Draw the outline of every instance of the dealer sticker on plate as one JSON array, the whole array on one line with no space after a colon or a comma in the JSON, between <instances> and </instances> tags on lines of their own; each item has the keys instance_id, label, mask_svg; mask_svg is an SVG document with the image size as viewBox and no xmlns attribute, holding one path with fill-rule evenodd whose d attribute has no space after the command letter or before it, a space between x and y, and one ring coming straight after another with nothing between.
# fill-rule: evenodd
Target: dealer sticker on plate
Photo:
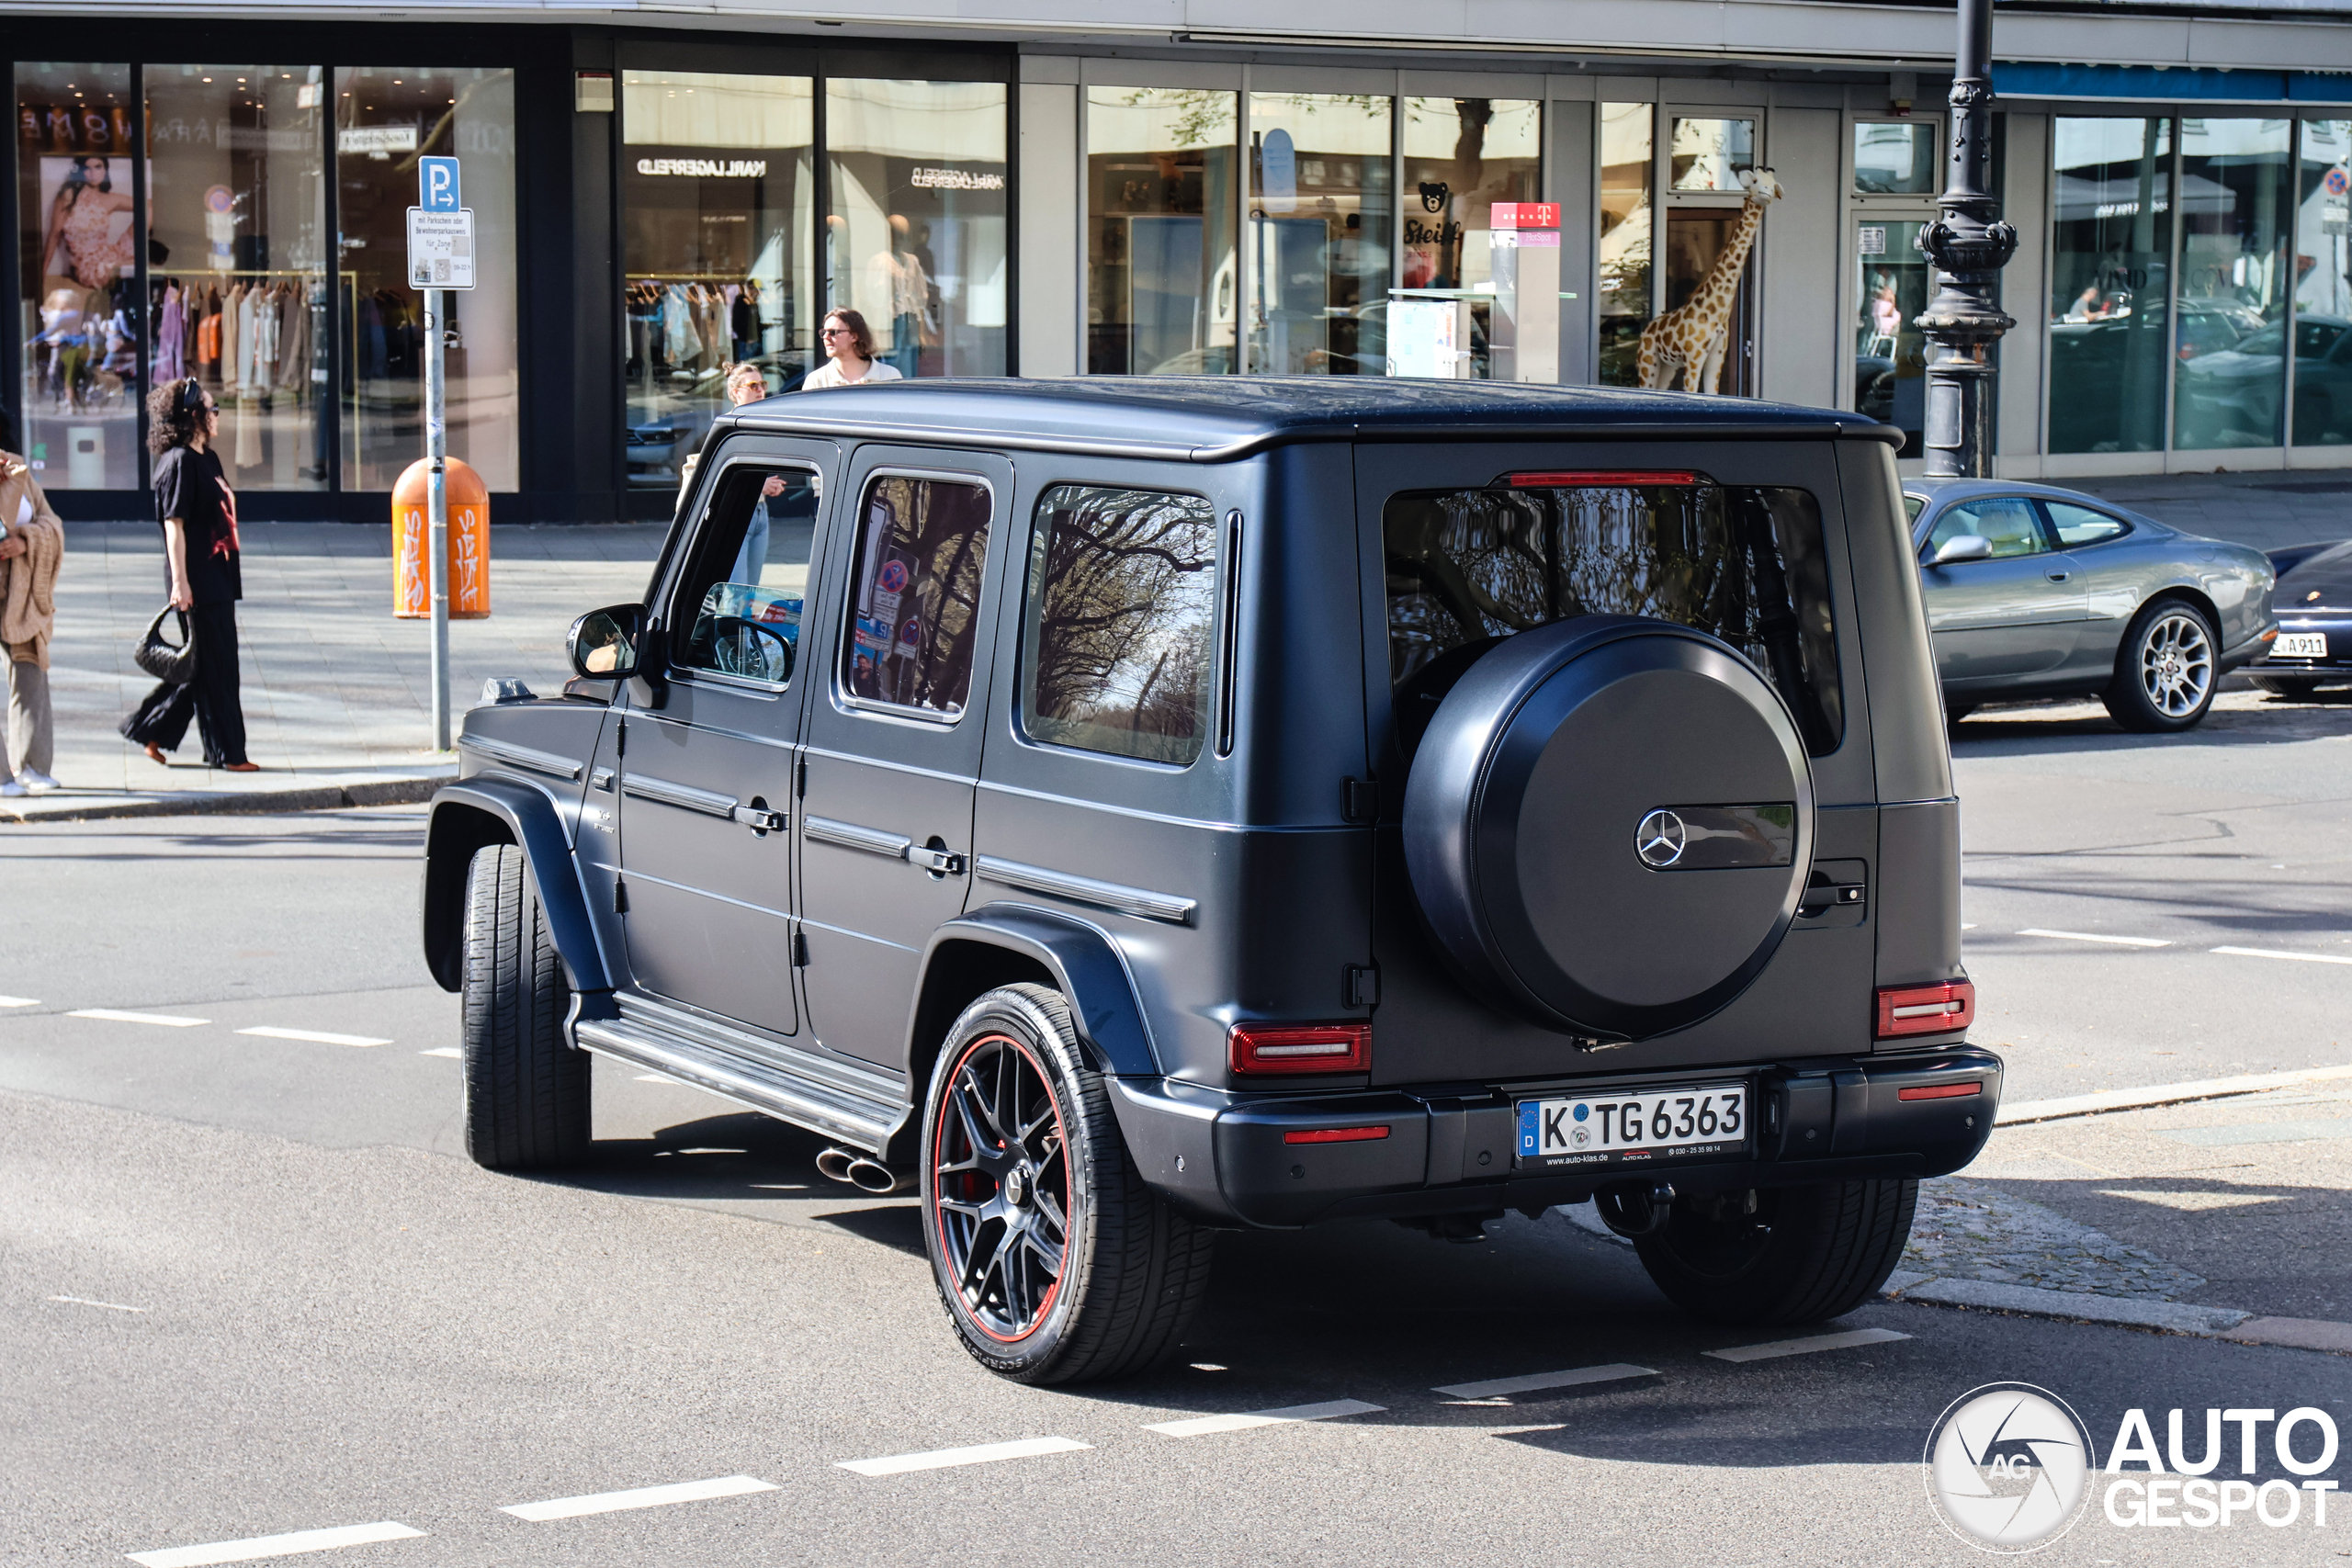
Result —
<instances>
[{"instance_id":1,"label":"dealer sticker on plate","mask_svg":"<svg viewBox=\"0 0 2352 1568\"><path fill-rule=\"evenodd\" d=\"M1520 1100L1516 1162L1521 1168L1553 1168L1639 1165L1741 1155L1748 1145L1749 1096L1747 1083L1728 1082L1701 1086L1600 1091L1576 1098Z\"/></svg>"},{"instance_id":2,"label":"dealer sticker on plate","mask_svg":"<svg viewBox=\"0 0 2352 1568\"><path fill-rule=\"evenodd\" d=\"M2281 633L2275 640L2268 657L2280 658L2303 658L2324 659L2327 655L2327 638L2325 633Z\"/></svg>"}]
</instances>

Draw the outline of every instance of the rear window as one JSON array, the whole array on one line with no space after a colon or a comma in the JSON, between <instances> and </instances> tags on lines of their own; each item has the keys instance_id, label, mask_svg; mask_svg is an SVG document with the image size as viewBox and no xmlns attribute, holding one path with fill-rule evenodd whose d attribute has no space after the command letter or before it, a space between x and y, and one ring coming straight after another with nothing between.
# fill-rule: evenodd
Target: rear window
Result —
<instances>
[{"instance_id":1,"label":"rear window","mask_svg":"<svg viewBox=\"0 0 2352 1568\"><path fill-rule=\"evenodd\" d=\"M1793 488L1726 486L1695 474L1665 482L1544 483L1550 476L1513 476L1484 489L1404 492L1391 497L1383 513L1390 657L1399 722L1417 734L1433 703L1485 646L1521 630L1589 615L1648 615L1711 633L1739 649L1767 675L1791 707L1812 755L1833 752L1843 739L1843 712L1820 509L1812 493Z\"/></svg>"}]
</instances>

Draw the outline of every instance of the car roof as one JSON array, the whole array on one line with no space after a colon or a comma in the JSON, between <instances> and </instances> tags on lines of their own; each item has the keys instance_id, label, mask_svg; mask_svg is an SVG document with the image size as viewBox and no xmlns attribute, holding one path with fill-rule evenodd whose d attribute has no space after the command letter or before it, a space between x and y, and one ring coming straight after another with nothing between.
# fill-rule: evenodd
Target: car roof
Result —
<instances>
[{"instance_id":1,"label":"car roof","mask_svg":"<svg viewBox=\"0 0 2352 1568\"><path fill-rule=\"evenodd\" d=\"M1772 439L1860 438L1899 445L1900 432L1859 414L1756 400L1613 389L1351 376L1295 378L1202 376L906 380L781 395L732 411L720 424L748 430L910 439L931 444L1118 454L1204 462L1231 460L1281 444L1315 441L1415 441L1557 437Z\"/></svg>"}]
</instances>

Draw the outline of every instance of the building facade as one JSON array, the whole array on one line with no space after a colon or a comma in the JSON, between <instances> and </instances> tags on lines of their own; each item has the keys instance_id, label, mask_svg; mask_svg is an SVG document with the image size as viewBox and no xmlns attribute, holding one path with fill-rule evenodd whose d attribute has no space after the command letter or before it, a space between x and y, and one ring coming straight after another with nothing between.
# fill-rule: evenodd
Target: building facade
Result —
<instances>
[{"instance_id":1,"label":"building facade","mask_svg":"<svg viewBox=\"0 0 2352 1568\"><path fill-rule=\"evenodd\" d=\"M821 361L815 331L827 309L855 308L902 375L1440 374L1636 386L1645 325L1704 291L1729 309L1717 391L1867 411L1917 435L1924 400L1926 265L1913 245L1942 184L1951 15L1927 7L1764 0L1450 8L1434 20L1374 6L1349 38L1295 0L1240 8L1180 0L1149 27L1034 20L888 22L752 4L716 13L483 5L401 13L262 6L230 22L183 6L5 6L17 124L0 288L17 306L0 367L15 440L68 516L144 515L143 389L193 374L223 407L220 445L245 517L384 519L396 476L422 453L423 299L405 275L405 222L423 155L456 154L476 231L478 284L448 310L449 449L481 471L503 522L664 516L683 462L721 402L721 367L751 360L782 390ZM2352 70L2352 13L2004 6L1996 20L1996 178L2022 244L2005 276L1996 464L2013 477L2352 466L2352 257L2346 256Z\"/></svg>"}]
</instances>

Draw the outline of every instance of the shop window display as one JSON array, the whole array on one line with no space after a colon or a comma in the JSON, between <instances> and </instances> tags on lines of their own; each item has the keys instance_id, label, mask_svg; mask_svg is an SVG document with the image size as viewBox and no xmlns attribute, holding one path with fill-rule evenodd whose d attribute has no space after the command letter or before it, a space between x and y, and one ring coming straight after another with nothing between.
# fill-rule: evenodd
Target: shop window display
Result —
<instances>
[{"instance_id":1,"label":"shop window display","mask_svg":"<svg viewBox=\"0 0 2352 1568\"><path fill-rule=\"evenodd\" d=\"M215 445L233 488L241 491L325 490L331 467L321 410L329 361L322 135L325 73L317 66L149 64L143 73L149 157L148 223L153 374L158 381L194 376L209 389L221 413Z\"/></svg>"},{"instance_id":2,"label":"shop window display","mask_svg":"<svg viewBox=\"0 0 2352 1568\"><path fill-rule=\"evenodd\" d=\"M1473 373L1481 379L1492 374L1488 337L1493 293L1491 208L1497 203L1535 202L1540 197L1541 103L1534 100L1409 97L1401 100L1404 185L1400 283L1406 288L1471 296Z\"/></svg>"},{"instance_id":3,"label":"shop window display","mask_svg":"<svg viewBox=\"0 0 2352 1568\"><path fill-rule=\"evenodd\" d=\"M1251 179L1245 260L1250 286L1249 368L1257 374L1386 374L1385 321L1395 216L1392 199L1392 99L1367 95L1251 94L1250 118Z\"/></svg>"},{"instance_id":4,"label":"shop window display","mask_svg":"<svg viewBox=\"0 0 2352 1568\"><path fill-rule=\"evenodd\" d=\"M1904 431L1905 439L1898 457L1915 459L1922 455L1927 344L1916 322L1930 295L1930 266L1915 243L1926 223L1867 215L1855 224L1860 308L1854 328L1854 409Z\"/></svg>"},{"instance_id":5,"label":"shop window display","mask_svg":"<svg viewBox=\"0 0 2352 1568\"><path fill-rule=\"evenodd\" d=\"M514 82L511 70L396 67L337 69L333 75L337 225L341 272L335 320L343 343L341 401L342 489L385 491L423 452L424 298L406 279L405 211L417 201L419 156L453 154L460 159L462 201L474 213L477 288L445 291L448 452L474 467L492 492L519 489Z\"/></svg>"},{"instance_id":6,"label":"shop window display","mask_svg":"<svg viewBox=\"0 0 2352 1568\"><path fill-rule=\"evenodd\" d=\"M1090 87L1086 110L1088 229L1087 369L1093 374L1223 374L1236 370L1236 329L1240 305L1235 235L1238 95L1223 90Z\"/></svg>"},{"instance_id":7,"label":"shop window display","mask_svg":"<svg viewBox=\"0 0 2352 1568\"><path fill-rule=\"evenodd\" d=\"M626 70L621 85L628 479L634 488L675 487L682 466L725 402L724 368L734 362L756 365L772 392L794 389L812 366L814 186L812 175L814 88L809 77Z\"/></svg>"},{"instance_id":8,"label":"shop window display","mask_svg":"<svg viewBox=\"0 0 2352 1568\"><path fill-rule=\"evenodd\" d=\"M831 306L856 308L873 329L877 356L907 377L1002 375L1007 364L1008 234L1007 90L1001 84L879 79L831 79L826 85L828 209L825 257Z\"/></svg>"},{"instance_id":9,"label":"shop window display","mask_svg":"<svg viewBox=\"0 0 2352 1568\"><path fill-rule=\"evenodd\" d=\"M2178 287L2174 333L2174 446L2185 449L2279 446L2282 442L2286 374L2286 242L2290 203L2288 190L2290 120L2185 118L2181 123Z\"/></svg>"},{"instance_id":10,"label":"shop window display","mask_svg":"<svg viewBox=\"0 0 2352 1568\"><path fill-rule=\"evenodd\" d=\"M2296 320L2293 351L2292 443L2298 446L2352 444L2352 119L2302 119L2295 184L2294 295Z\"/></svg>"},{"instance_id":11,"label":"shop window display","mask_svg":"<svg viewBox=\"0 0 2352 1568\"><path fill-rule=\"evenodd\" d=\"M1652 317L1654 106L1611 103L1600 105L1600 175L1599 260L1599 381L1605 386L1638 386L1639 339Z\"/></svg>"},{"instance_id":12,"label":"shop window display","mask_svg":"<svg viewBox=\"0 0 2352 1568\"><path fill-rule=\"evenodd\" d=\"M2052 121L2053 197L2049 340L2048 450L2054 454L2158 451L2165 446L2165 387L2171 349L2166 321L2174 203L2170 118L2058 117Z\"/></svg>"},{"instance_id":13,"label":"shop window display","mask_svg":"<svg viewBox=\"0 0 2352 1568\"><path fill-rule=\"evenodd\" d=\"M128 64L20 62L15 68L17 143L19 410L23 452L45 490L135 490L142 483L138 421L141 391L133 206L135 115Z\"/></svg>"}]
</instances>

